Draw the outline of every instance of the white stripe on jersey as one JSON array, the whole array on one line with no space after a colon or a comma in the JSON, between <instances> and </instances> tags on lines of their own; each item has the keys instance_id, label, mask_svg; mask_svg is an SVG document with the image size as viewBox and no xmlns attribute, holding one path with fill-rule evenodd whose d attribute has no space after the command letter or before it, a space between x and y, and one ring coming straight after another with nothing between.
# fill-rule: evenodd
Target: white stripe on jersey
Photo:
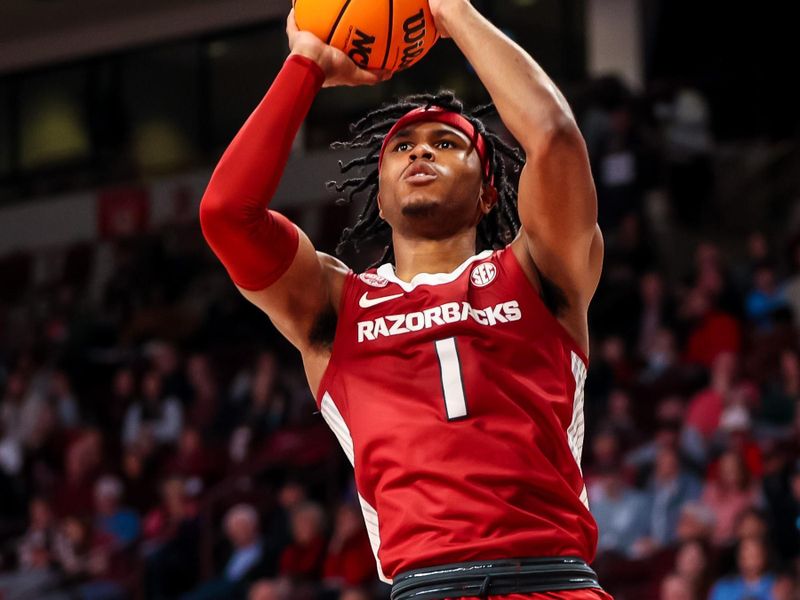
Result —
<instances>
[{"instance_id":1,"label":"white stripe on jersey","mask_svg":"<svg viewBox=\"0 0 800 600\"><path fill-rule=\"evenodd\" d=\"M575 383L575 389L573 403L572 419L567 431L567 438L570 450L579 469L582 474L581 461L584 438L584 386L587 374L586 366L577 354L573 351L571 354L571 369ZM588 499L584 485L580 499L588 509Z\"/></svg>"},{"instance_id":2,"label":"white stripe on jersey","mask_svg":"<svg viewBox=\"0 0 800 600\"><path fill-rule=\"evenodd\" d=\"M386 583L391 584L393 581L384 574L380 560L378 556L378 552L380 547L379 525L377 511L358 493L359 501L361 505L362 511L367 528L371 546L374 554L377 566L379 579Z\"/></svg>"},{"instance_id":3,"label":"white stripe on jersey","mask_svg":"<svg viewBox=\"0 0 800 600\"><path fill-rule=\"evenodd\" d=\"M330 395L326 392L323 397L321 404L321 412L324 419L336 436L350 463L354 466L354 456L353 441L346 423Z\"/></svg>"}]
</instances>

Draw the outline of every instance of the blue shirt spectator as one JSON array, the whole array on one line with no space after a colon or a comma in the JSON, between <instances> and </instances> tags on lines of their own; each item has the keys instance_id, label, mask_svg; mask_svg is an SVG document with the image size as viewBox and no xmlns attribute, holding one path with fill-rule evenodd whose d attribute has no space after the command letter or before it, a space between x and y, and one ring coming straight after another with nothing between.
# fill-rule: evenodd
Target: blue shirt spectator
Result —
<instances>
[{"instance_id":1,"label":"blue shirt spectator","mask_svg":"<svg viewBox=\"0 0 800 600\"><path fill-rule=\"evenodd\" d=\"M776 581L775 576L767 571L767 550L763 539L752 537L743 539L740 543L737 553L737 564L739 575L723 578L714 585L709 596L710 600L774 600L773 587Z\"/></svg>"},{"instance_id":2,"label":"blue shirt spectator","mask_svg":"<svg viewBox=\"0 0 800 600\"><path fill-rule=\"evenodd\" d=\"M119 479L113 476L105 476L98 480L94 489L94 499L97 515L95 521L98 531L106 533L114 539L118 547L123 548L129 546L139 538L141 531L141 520L137 512L131 509L119 506L123 493L122 484Z\"/></svg>"},{"instance_id":3,"label":"blue shirt spectator","mask_svg":"<svg viewBox=\"0 0 800 600\"><path fill-rule=\"evenodd\" d=\"M620 475L619 471L610 471L602 475L597 485L591 487L590 505L599 529L598 551L613 551L630 555L637 540L647 536L649 528L646 497L628 485Z\"/></svg>"}]
</instances>

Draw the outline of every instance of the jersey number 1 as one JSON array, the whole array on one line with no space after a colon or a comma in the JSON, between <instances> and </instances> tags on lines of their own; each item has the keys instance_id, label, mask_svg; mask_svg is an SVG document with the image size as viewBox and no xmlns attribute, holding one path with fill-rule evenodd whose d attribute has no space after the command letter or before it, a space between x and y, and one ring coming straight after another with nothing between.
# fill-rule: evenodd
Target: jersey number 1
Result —
<instances>
[{"instance_id":1,"label":"jersey number 1","mask_svg":"<svg viewBox=\"0 0 800 600\"><path fill-rule=\"evenodd\" d=\"M465 418L468 414L459 356L455 337L435 341L436 351L439 363L442 388L448 421Z\"/></svg>"}]
</instances>

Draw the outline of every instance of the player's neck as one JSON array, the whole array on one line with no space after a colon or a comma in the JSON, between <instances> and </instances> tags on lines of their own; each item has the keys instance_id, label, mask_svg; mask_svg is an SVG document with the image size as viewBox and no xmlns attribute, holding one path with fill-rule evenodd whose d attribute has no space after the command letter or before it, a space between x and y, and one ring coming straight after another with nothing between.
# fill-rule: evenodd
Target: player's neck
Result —
<instances>
[{"instance_id":1,"label":"player's neck","mask_svg":"<svg viewBox=\"0 0 800 600\"><path fill-rule=\"evenodd\" d=\"M398 239L396 235L394 241L395 269L397 277L402 280L408 282L416 275L420 273L450 273L469 258L475 255L476 241L475 230L463 232L445 240Z\"/></svg>"}]
</instances>

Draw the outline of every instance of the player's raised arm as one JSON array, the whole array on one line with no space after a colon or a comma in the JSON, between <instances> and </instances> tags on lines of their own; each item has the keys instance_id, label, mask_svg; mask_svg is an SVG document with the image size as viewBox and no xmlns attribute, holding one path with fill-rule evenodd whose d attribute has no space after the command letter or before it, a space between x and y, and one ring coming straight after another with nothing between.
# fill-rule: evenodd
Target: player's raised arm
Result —
<instances>
[{"instance_id":1,"label":"player's raised arm","mask_svg":"<svg viewBox=\"0 0 800 600\"><path fill-rule=\"evenodd\" d=\"M265 311L279 329L294 345L303 350L316 317L327 304L338 305L331 299L336 293L336 282L344 267L334 259L316 252L307 236L283 216L266 208L275 192L289 157L293 140L321 86L373 84L381 80L381 75L360 69L340 51L324 44L309 33L297 31L292 13L286 24L291 54L266 95L228 147L215 170L201 203L200 218L205 237L244 296Z\"/></svg>"},{"instance_id":2,"label":"player's raised arm","mask_svg":"<svg viewBox=\"0 0 800 600\"><path fill-rule=\"evenodd\" d=\"M565 293L567 301L579 312L584 312L597 286L602 265L603 241L597 222L597 201L585 144L567 101L544 71L527 53L487 20L466 0L430 0L430 6L438 27L455 42L475 69L491 96L503 121L527 154L527 163L522 172L519 189L519 210L525 241L536 268Z\"/></svg>"}]
</instances>

